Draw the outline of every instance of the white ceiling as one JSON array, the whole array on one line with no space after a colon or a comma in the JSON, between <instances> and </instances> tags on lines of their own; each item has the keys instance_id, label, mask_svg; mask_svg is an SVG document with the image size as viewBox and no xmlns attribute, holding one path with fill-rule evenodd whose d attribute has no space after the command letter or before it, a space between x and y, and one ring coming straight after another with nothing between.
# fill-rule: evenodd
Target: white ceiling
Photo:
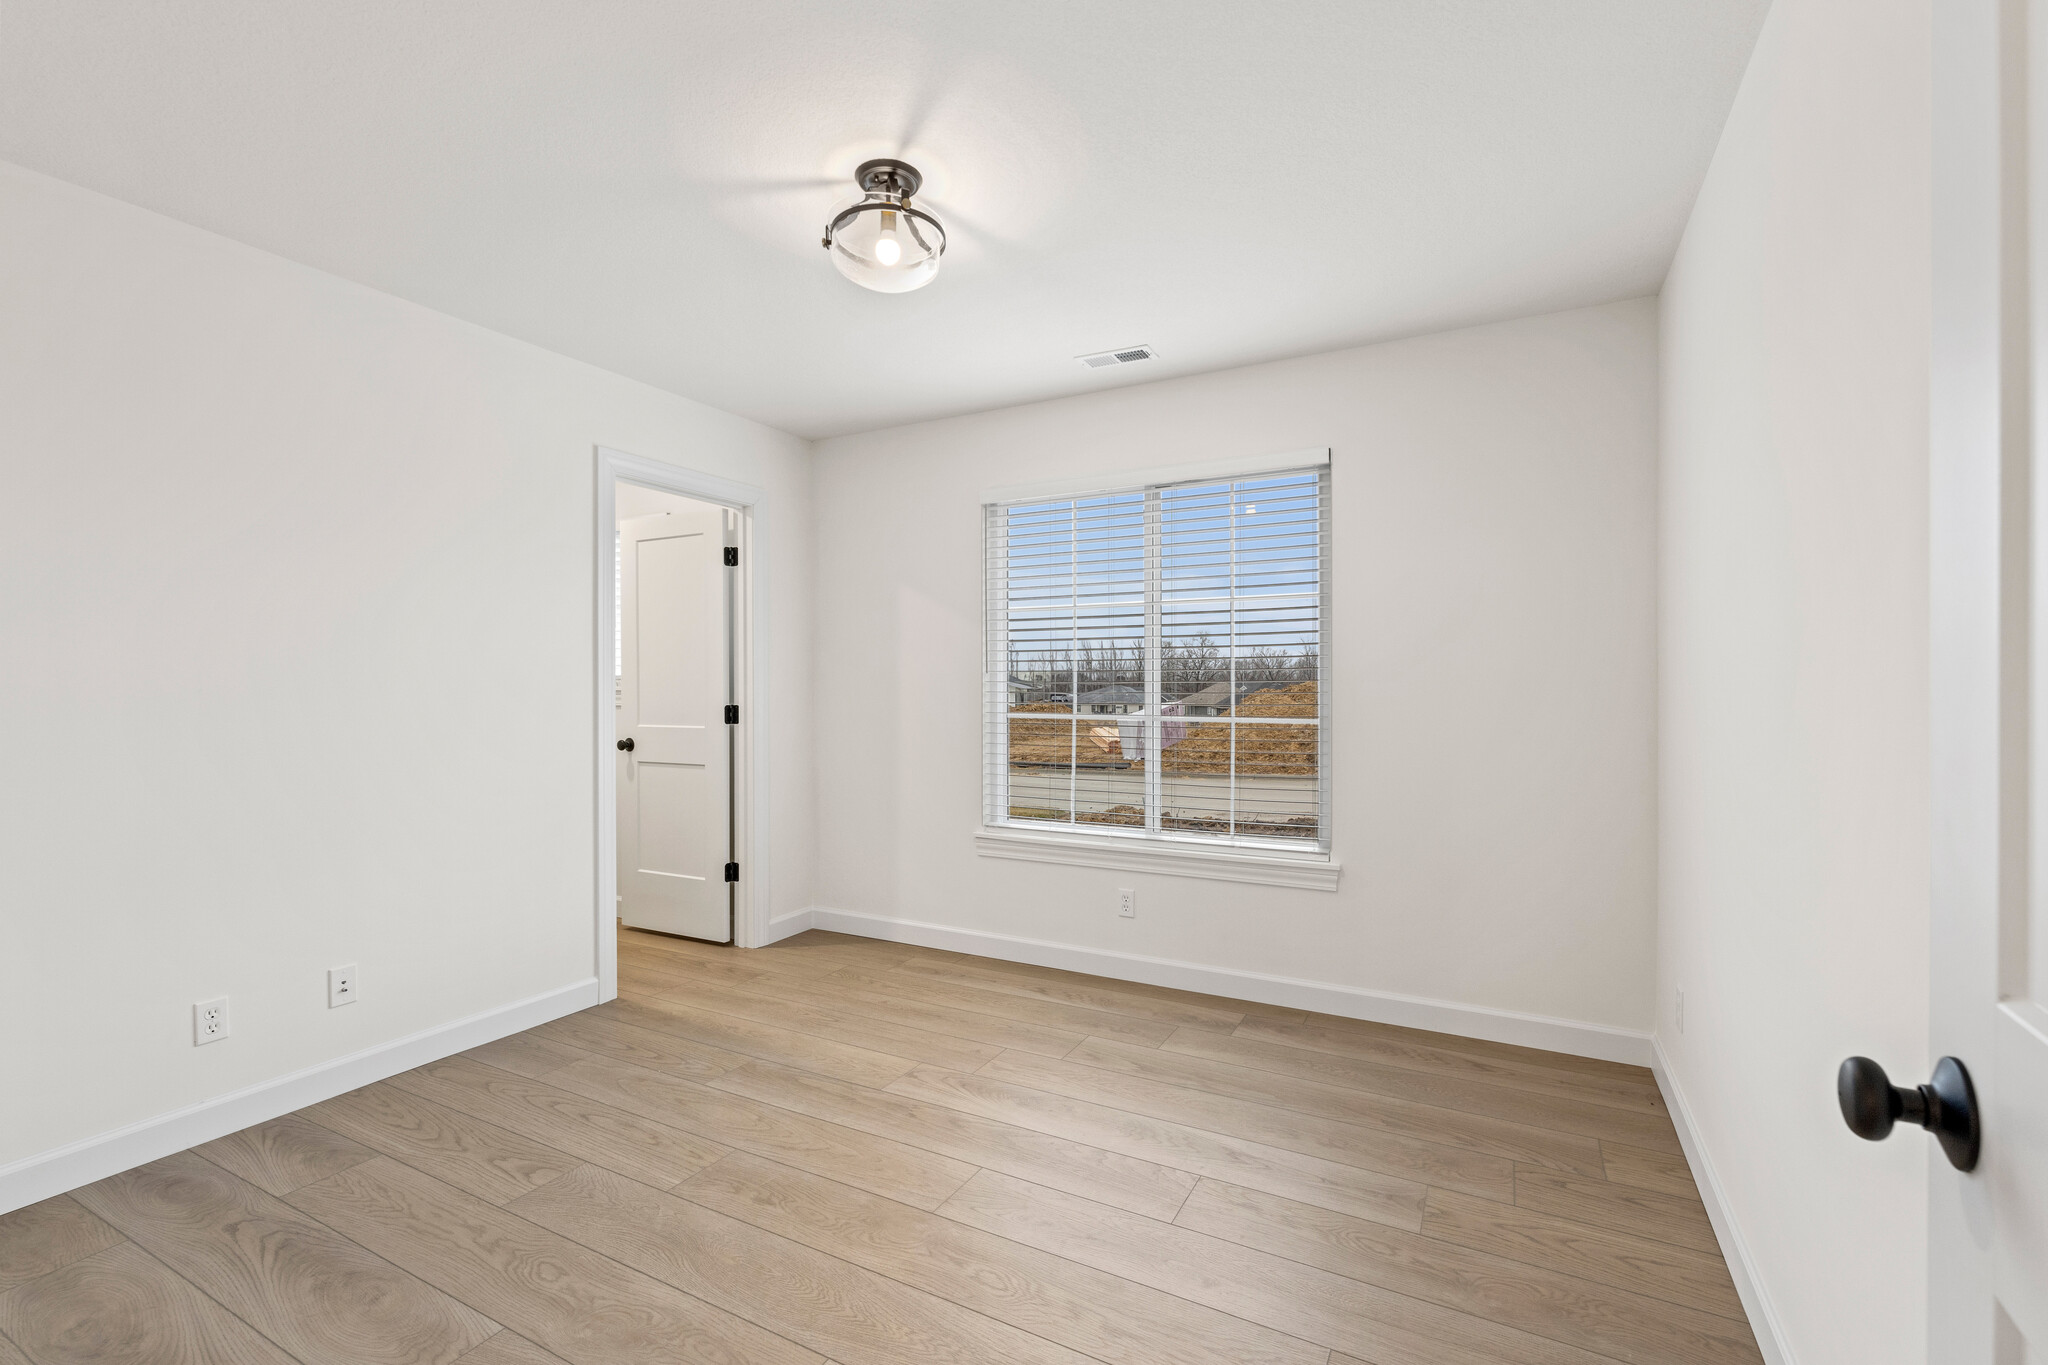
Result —
<instances>
[{"instance_id":1,"label":"white ceiling","mask_svg":"<svg viewBox=\"0 0 2048 1365\"><path fill-rule=\"evenodd\" d=\"M747 0L0 0L0 156L806 437L833 434L1655 291L1661 283L1768 0L975 0ZM946 218L953 244L937 281L910 296L872 295L833 271L818 236L859 160L900 153L927 171L926 205ZM1105 373L1082 370L1074 355L1151 342L1162 359Z\"/></svg>"}]
</instances>

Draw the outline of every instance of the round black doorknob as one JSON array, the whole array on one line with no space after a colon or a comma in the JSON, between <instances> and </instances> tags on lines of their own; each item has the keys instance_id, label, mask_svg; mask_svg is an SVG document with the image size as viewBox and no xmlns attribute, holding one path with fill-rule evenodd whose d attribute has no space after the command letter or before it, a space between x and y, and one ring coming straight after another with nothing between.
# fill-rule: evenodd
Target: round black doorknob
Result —
<instances>
[{"instance_id":1,"label":"round black doorknob","mask_svg":"<svg viewBox=\"0 0 2048 1365\"><path fill-rule=\"evenodd\" d=\"M630 752L634 750L635 746L634 738L628 737L617 741L617 748L622 751Z\"/></svg>"},{"instance_id":2,"label":"round black doorknob","mask_svg":"<svg viewBox=\"0 0 2048 1365\"><path fill-rule=\"evenodd\" d=\"M1871 1059L1859 1056L1846 1059L1837 1072L1838 1101L1846 1124L1857 1135L1871 1141L1883 1140L1901 1120L1933 1132L1953 1166L1965 1172L1975 1169L1982 1140L1974 1089L1965 1065L1952 1056L1939 1060L1929 1083L1912 1089L1893 1086L1883 1068Z\"/></svg>"},{"instance_id":3,"label":"round black doorknob","mask_svg":"<svg viewBox=\"0 0 2048 1365\"><path fill-rule=\"evenodd\" d=\"M1845 1121L1853 1133L1867 1140L1876 1141L1888 1137L1895 1123L1902 1118L1917 1124L1924 1116L1924 1100L1917 1090L1909 1091L1893 1086L1881 1065L1868 1058L1858 1056L1845 1059L1838 1070L1838 1098Z\"/></svg>"}]
</instances>

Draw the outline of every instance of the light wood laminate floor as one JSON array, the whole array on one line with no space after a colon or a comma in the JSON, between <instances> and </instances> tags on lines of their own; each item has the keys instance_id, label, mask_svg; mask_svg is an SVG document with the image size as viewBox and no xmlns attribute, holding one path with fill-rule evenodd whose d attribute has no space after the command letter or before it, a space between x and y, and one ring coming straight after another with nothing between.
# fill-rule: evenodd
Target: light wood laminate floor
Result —
<instances>
[{"instance_id":1,"label":"light wood laminate floor","mask_svg":"<svg viewBox=\"0 0 2048 1365\"><path fill-rule=\"evenodd\" d=\"M751 952L624 932L620 999L0 1217L0 1365L397 1365L669 1365L1005 1365L1472 1365L1714 1365L1761 1361L1663 1105L1647 1070L819 932Z\"/></svg>"}]
</instances>

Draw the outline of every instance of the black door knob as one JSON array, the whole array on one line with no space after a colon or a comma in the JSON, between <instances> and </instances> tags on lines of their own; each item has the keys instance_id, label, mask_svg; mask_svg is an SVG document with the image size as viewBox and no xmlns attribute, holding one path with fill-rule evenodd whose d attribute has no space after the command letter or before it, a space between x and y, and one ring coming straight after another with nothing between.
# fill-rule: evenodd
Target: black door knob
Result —
<instances>
[{"instance_id":1,"label":"black door knob","mask_svg":"<svg viewBox=\"0 0 2048 1365\"><path fill-rule=\"evenodd\" d=\"M634 750L635 746L634 738L628 737L617 741L617 748L622 751L630 752Z\"/></svg>"},{"instance_id":2,"label":"black door knob","mask_svg":"<svg viewBox=\"0 0 2048 1365\"><path fill-rule=\"evenodd\" d=\"M1932 1131L1953 1166L1965 1172L1975 1169L1982 1138L1974 1089L1966 1067L1956 1057L1941 1058L1929 1083L1910 1090L1892 1085L1881 1065L1870 1059L1858 1056L1845 1059L1838 1071L1838 1099L1845 1122L1856 1135L1872 1141L1883 1140L1900 1120Z\"/></svg>"}]
</instances>

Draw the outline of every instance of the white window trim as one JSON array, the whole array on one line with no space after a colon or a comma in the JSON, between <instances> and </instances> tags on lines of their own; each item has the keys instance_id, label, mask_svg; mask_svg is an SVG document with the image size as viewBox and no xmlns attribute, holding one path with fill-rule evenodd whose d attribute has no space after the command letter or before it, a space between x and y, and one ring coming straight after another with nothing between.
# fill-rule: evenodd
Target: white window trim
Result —
<instances>
[{"instance_id":1,"label":"white window trim","mask_svg":"<svg viewBox=\"0 0 2048 1365\"><path fill-rule=\"evenodd\" d=\"M1105 833L1070 834L1035 831L1016 826L984 826L975 833L975 851L982 856L1335 892L1341 876L1341 865L1329 855L1253 852L1240 847L1183 844L1172 840Z\"/></svg>"},{"instance_id":2,"label":"white window trim","mask_svg":"<svg viewBox=\"0 0 2048 1365\"><path fill-rule=\"evenodd\" d=\"M1122 832L1112 828L1084 832L989 821L987 806L975 837L976 855L1335 892L1343 871L1331 843L1313 850L1297 850ZM983 495L984 512L997 503L1090 496L1204 480L1236 480L1268 474L1325 467L1331 462L1328 447L1250 459L1199 462L1135 471L1106 485L1100 474L989 489ZM1326 711L1315 721L1323 735L1320 746L1321 817L1326 834L1333 839L1328 730L1330 719ZM1333 548L1326 541L1322 588L1322 693L1327 697L1330 674L1328 556ZM1006 654L998 686L994 649L985 645L991 662L984 686L1007 694L1008 674ZM984 639L992 639L994 618L984 622Z\"/></svg>"},{"instance_id":3,"label":"white window trim","mask_svg":"<svg viewBox=\"0 0 2048 1365\"><path fill-rule=\"evenodd\" d=\"M1331 463L1329 448L1312 448L1257 457L1203 461L1133 470L1106 484L1100 472L997 487L985 490L980 501L985 504L1084 497L1178 483L1209 480L1224 481L1326 466Z\"/></svg>"}]
</instances>

